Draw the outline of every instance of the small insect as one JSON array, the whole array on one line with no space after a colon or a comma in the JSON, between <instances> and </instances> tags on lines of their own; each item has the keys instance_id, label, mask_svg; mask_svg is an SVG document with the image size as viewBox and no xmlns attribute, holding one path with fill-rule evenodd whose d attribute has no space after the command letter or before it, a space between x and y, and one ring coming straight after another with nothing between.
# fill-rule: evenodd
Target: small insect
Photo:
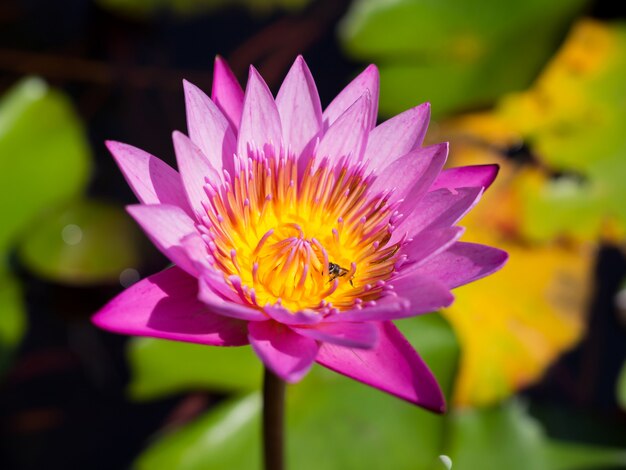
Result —
<instances>
[{"instance_id":1,"label":"small insect","mask_svg":"<svg viewBox=\"0 0 626 470\"><path fill-rule=\"evenodd\" d=\"M349 270L344 268L337 264L330 261L328 265L329 277L330 277L329 282L331 282L338 277L342 277L348 274ZM352 279L349 280L351 286L354 287Z\"/></svg>"}]
</instances>

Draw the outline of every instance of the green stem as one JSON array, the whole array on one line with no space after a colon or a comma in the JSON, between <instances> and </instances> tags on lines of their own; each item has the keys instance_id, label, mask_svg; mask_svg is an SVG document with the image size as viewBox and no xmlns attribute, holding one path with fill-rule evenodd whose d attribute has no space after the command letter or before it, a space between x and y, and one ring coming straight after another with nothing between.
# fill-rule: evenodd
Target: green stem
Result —
<instances>
[{"instance_id":1,"label":"green stem","mask_svg":"<svg viewBox=\"0 0 626 470\"><path fill-rule=\"evenodd\" d=\"M264 458L265 470L284 470L284 415L285 393L286 383L278 377L266 367L265 369L263 391L263 426Z\"/></svg>"}]
</instances>

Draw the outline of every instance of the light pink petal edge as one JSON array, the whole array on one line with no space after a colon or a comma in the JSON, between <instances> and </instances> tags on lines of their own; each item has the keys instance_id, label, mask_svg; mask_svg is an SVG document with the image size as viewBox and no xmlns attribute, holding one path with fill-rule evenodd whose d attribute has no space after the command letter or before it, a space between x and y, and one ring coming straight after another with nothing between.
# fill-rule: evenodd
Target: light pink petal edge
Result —
<instances>
[{"instance_id":1,"label":"light pink petal edge","mask_svg":"<svg viewBox=\"0 0 626 470\"><path fill-rule=\"evenodd\" d=\"M425 136L430 118L430 103L425 103L406 111L384 122L372 130L369 137L364 159L369 162L369 168L378 173L397 159L421 145Z\"/></svg>"},{"instance_id":2,"label":"light pink petal edge","mask_svg":"<svg viewBox=\"0 0 626 470\"><path fill-rule=\"evenodd\" d=\"M276 97L276 103L281 119L284 144L292 150L297 158L313 139L317 137L321 131L322 115L320 100L314 80L308 67L302 56L298 56L286 77Z\"/></svg>"},{"instance_id":3,"label":"light pink petal edge","mask_svg":"<svg viewBox=\"0 0 626 470\"><path fill-rule=\"evenodd\" d=\"M165 205L129 205L127 210L161 252L174 263L191 275L197 275L197 268L189 257L186 250L180 242L183 238L196 231L193 220L181 209L177 206Z\"/></svg>"},{"instance_id":4,"label":"light pink petal edge","mask_svg":"<svg viewBox=\"0 0 626 470\"><path fill-rule=\"evenodd\" d=\"M190 208L186 198L180 175L172 168L160 159L142 150L124 143L107 140L106 145L113 156L128 183L141 203L148 204L169 204L179 206L191 215Z\"/></svg>"}]
</instances>

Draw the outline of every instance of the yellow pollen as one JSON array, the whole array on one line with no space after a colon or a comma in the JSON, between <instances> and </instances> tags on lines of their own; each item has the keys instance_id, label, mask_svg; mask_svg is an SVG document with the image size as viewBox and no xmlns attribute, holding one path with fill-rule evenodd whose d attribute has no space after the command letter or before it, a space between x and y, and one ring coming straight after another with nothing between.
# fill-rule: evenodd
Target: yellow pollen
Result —
<instances>
[{"instance_id":1,"label":"yellow pollen","mask_svg":"<svg viewBox=\"0 0 626 470\"><path fill-rule=\"evenodd\" d=\"M342 165L330 167L325 160L315 167L313 158L299 176L297 162L291 157L252 154L249 159L237 159L237 173L219 188L207 187L208 201L206 205L210 240L209 247L216 268L223 272L228 283L251 303L261 308L266 305L279 303L291 311L306 309L320 310L332 308L340 310L357 307L380 297L386 281L394 271L398 244L388 245L391 234L389 219L394 209L383 195L368 195L367 190L368 180L364 177L362 169ZM240 279L241 289L233 284L233 275Z\"/></svg>"}]
</instances>

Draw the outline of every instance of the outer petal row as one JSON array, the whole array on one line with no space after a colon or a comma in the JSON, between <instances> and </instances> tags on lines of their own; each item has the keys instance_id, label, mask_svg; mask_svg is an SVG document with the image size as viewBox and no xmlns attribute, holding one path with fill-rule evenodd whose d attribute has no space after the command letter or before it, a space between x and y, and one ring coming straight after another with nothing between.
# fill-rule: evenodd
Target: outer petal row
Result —
<instances>
[{"instance_id":1,"label":"outer petal row","mask_svg":"<svg viewBox=\"0 0 626 470\"><path fill-rule=\"evenodd\" d=\"M296 330L274 321L247 322L213 313L205 304L197 300L197 280L175 266L145 279L127 289L111 301L93 317L93 322L103 329L122 334L146 336L217 346L236 346L250 343L263 362L284 379L291 382L298 381L308 371L315 360L326 367L406 400L438 412L444 411L443 396L432 374L416 352L397 329L390 323L337 324L320 327L313 333ZM365 345L371 341L377 344L371 349L352 349ZM323 342L321 348L318 340L331 339L335 343ZM342 345L338 344L337 337L346 342Z\"/></svg>"},{"instance_id":2,"label":"outer petal row","mask_svg":"<svg viewBox=\"0 0 626 470\"><path fill-rule=\"evenodd\" d=\"M128 288L111 301L94 316L92 320L96 325L106 330L123 334L145 336L218 346L240 346L248 343L246 323L244 322L212 313L205 304L197 300L198 287L197 280L177 267L172 267L149 277Z\"/></svg>"}]
</instances>

